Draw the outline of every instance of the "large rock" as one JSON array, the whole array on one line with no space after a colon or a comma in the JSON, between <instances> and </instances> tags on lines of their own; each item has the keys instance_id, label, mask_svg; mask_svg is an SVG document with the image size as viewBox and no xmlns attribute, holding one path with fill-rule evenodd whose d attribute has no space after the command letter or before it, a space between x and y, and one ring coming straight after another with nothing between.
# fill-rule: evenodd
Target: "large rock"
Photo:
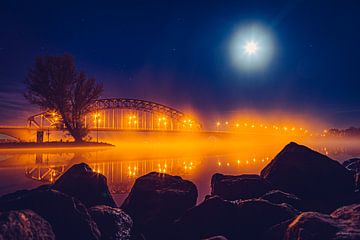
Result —
<instances>
[{"instance_id":1,"label":"large rock","mask_svg":"<svg viewBox=\"0 0 360 240\"><path fill-rule=\"evenodd\" d=\"M224 200L217 196L213 196L208 198L203 202L197 206L187 211L181 218L176 221L176 228L178 239L200 239L213 236L220 235L230 239L261 239L265 231L271 226L294 217L299 213L297 211L285 204L277 205L264 200L254 199L235 202Z\"/></svg>"},{"instance_id":2,"label":"large rock","mask_svg":"<svg viewBox=\"0 0 360 240\"><path fill-rule=\"evenodd\" d=\"M261 176L273 184L277 188L283 191L293 193L304 201L309 209L328 212L338 207L348 203L353 194L354 185L353 180L353 174L339 163L326 156L312 150L306 147L292 142L283 149L261 172Z\"/></svg>"},{"instance_id":3,"label":"large rock","mask_svg":"<svg viewBox=\"0 0 360 240\"><path fill-rule=\"evenodd\" d=\"M289 225L294 219L291 219L284 221L271 227L264 233L263 238L265 240L284 240L285 233Z\"/></svg>"},{"instance_id":4,"label":"large rock","mask_svg":"<svg viewBox=\"0 0 360 240\"><path fill-rule=\"evenodd\" d=\"M101 239L106 240L125 240L130 239L130 236L133 223L132 220L125 212L118 208L114 208L104 205L99 206L90 207L89 212L93 218L101 232Z\"/></svg>"},{"instance_id":5,"label":"large rock","mask_svg":"<svg viewBox=\"0 0 360 240\"><path fill-rule=\"evenodd\" d=\"M289 219L293 218L299 214L299 212L290 206L286 204L274 204L268 201L259 199L241 201L238 206L238 216L237 227L241 229L241 237L247 239L258 239L262 238L264 233L272 226Z\"/></svg>"},{"instance_id":6,"label":"large rock","mask_svg":"<svg viewBox=\"0 0 360 240\"><path fill-rule=\"evenodd\" d=\"M355 190L356 192L360 192L360 158L354 158L347 160L343 162L343 166L347 168L347 169L353 173L354 178ZM360 198L358 197L357 197L358 199ZM359 202L358 200L357 202Z\"/></svg>"},{"instance_id":7,"label":"large rock","mask_svg":"<svg viewBox=\"0 0 360 240\"><path fill-rule=\"evenodd\" d=\"M285 240L318 240L322 239L331 240L353 240L360 239L360 204L353 204L355 205L346 206L338 209L329 215L319 213L315 212L305 212L300 215L289 225L287 230L285 234Z\"/></svg>"},{"instance_id":8,"label":"large rock","mask_svg":"<svg viewBox=\"0 0 360 240\"><path fill-rule=\"evenodd\" d=\"M33 211L29 210L21 210L19 211L12 211L4 212L0 213L0 240L21 240L26 239L49 240L55 240L55 236L49 223Z\"/></svg>"},{"instance_id":9,"label":"large rock","mask_svg":"<svg viewBox=\"0 0 360 240\"><path fill-rule=\"evenodd\" d=\"M349 159L343 162L343 166L349 170L355 173L356 173L360 172L360 158L352 158L350 159Z\"/></svg>"},{"instance_id":10,"label":"large rock","mask_svg":"<svg viewBox=\"0 0 360 240\"><path fill-rule=\"evenodd\" d=\"M166 174L152 172L137 179L128 196L125 200L121 207L126 212L130 215L134 222L134 227L145 235L146 239L168 239L167 235L171 230L171 225L174 220L179 217L188 209L192 207L196 204L197 196L197 188L192 182L185 180L178 176L173 176Z\"/></svg>"},{"instance_id":11,"label":"large rock","mask_svg":"<svg viewBox=\"0 0 360 240\"><path fill-rule=\"evenodd\" d=\"M288 227L285 233L285 239L290 240L290 239L295 240L311 240L324 239L329 240L333 238L340 229L336 226L336 222L328 215L315 212L304 212L295 219Z\"/></svg>"},{"instance_id":12,"label":"large rock","mask_svg":"<svg viewBox=\"0 0 360 240\"><path fill-rule=\"evenodd\" d=\"M40 188L28 191L21 191L6 195L0 198L0 211L19 210L30 209L38 214L50 223L57 239L84 239L91 240L100 239L100 232L95 222L93 221L86 208L80 201L63 193L53 190Z\"/></svg>"},{"instance_id":13,"label":"large rock","mask_svg":"<svg viewBox=\"0 0 360 240\"><path fill-rule=\"evenodd\" d=\"M269 192L268 192L260 198L271 202L277 204L285 203L290 205L299 210L302 210L303 208L303 201L293 194L284 192L279 190L273 190Z\"/></svg>"},{"instance_id":14,"label":"large rock","mask_svg":"<svg viewBox=\"0 0 360 240\"><path fill-rule=\"evenodd\" d=\"M77 198L84 204L88 207L99 205L107 205L113 207L117 207L109 191L107 184L107 180L105 176L101 174L95 172L85 163L80 163L73 166L66 171L54 184L52 188L66 194Z\"/></svg>"},{"instance_id":15,"label":"large rock","mask_svg":"<svg viewBox=\"0 0 360 240\"><path fill-rule=\"evenodd\" d=\"M228 240L228 239L222 236L215 236L208 238L202 240Z\"/></svg>"},{"instance_id":16,"label":"large rock","mask_svg":"<svg viewBox=\"0 0 360 240\"><path fill-rule=\"evenodd\" d=\"M269 182L258 175L248 174L241 175L237 176L225 175L217 173L212 176L211 183L211 195L217 195L227 200L233 200L246 199L257 198L263 195L272 189L271 185Z\"/></svg>"},{"instance_id":17,"label":"large rock","mask_svg":"<svg viewBox=\"0 0 360 240\"><path fill-rule=\"evenodd\" d=\"M212 197L207 197L204 201L195 207L190 209L186 211L184 215L176 221L176 236L180 239L201 239L210 237L220 235L224 236L230 239L236 239L237 234L238 234L236 225L237 217L237 205L232 202L224 200L217 196L210 196Z\"/></svg>"}]
</instances>

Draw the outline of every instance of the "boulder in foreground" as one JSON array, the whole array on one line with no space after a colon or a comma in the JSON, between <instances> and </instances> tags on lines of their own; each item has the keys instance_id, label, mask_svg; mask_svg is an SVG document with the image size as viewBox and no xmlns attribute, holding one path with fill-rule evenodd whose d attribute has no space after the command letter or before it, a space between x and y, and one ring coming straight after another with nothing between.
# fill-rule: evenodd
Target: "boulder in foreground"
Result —
<instances>
[{"instance_id":1,"label":"boulder in foreground","mask_svg":"<svg viewBox=\"0 0 360 240\"><path fill-rule=\"evenodd\" d=\"M347 169L353 173L354 177L355 187L355 191L359 193L360 191L360 158L354 158L347 160L343 162L343 166ZM357 202L359 202L358 200Z\"/></svg>"},{"instance_id":2,"label":"boulder in foreground","mask_svg":"<svg viewBox=\"0 0 360 240\"><path fill-rule=\"evenodd\" d=\"M360 158L353 158L349 159L343 162L343 166L347 168L349 170L355 173L356 173L360 172Z\"/></svg>"},{"instance_id":3,"label":"boulder in foreground","mask_svg":"<svg viewBox=\"0 0 360 240\"><path fill-rule=\"evenodd\" d=\"M353 194L354 187L353 174L339 163L322 154L314 151L306 147L292 142L286 146L261 172L261 176L273 184L276 188L286 192L293 193L304 201L309 209L326 212L328 212L348 203Z\"/></svg>"},{"instance_id":4,"label":"boulder in foreground","mask_svg":"<svg viewBox=\"0 0 360 240\"><path fill-rule=\"evenodd\" d=\"M17 240L26 239L49 240L55 240L55 236L49 223L33 211L29 210L21 210L17 211L12 211L4 212L0 213L0 240Z\"/></svg>"},{"instance_id":5,"label":"boulder in foreground","mask_svg":"<svg viewBox=\"0 0 360 240\"><path fill-rule=\"evenodd\" d=\"M288 204L292 206L296 209L298 210L302 210L303 208L303 201L293 194L284 192L279 190L273 190L269 192L268 192L261 197L261 199L269 201L273 203L278 204L284 203Z\"/></svg>"},{"instance_id":6,"label":"boulder in foreground","mask_svg":"<svg viewBox=\"0 0 360 240\"><path fill-rule=\"evenodd\" d=\"M128 196L125 200L121 207L126 212L130 215L134 222L134 226L136 230L144 234L146 239L168 239L167 235L170 230L173 221L179 217L188 209L195 205L198 196L196 187L192 182L185 180L178 176L173 176L161 173L151 172L137 179L136 180Z\"/></svg>"},{"instance_id":7,"label":"boulder in foreground","mask_svg":"<svg viewBox=\"0 0 360 240\"><path fill-rule=\"evenodd\" d=\"M228 239L222 236L214 236L212 237L210 237L202 240L228 240Z\"/></svg>"},{"instance_id":8,"label":"boulder in foreground","mask_svg":"<svg viewBox=\"0 0 360 240\"><path fill-rule=\"evenodd\" d=\"M272 186L269 182L258 175L252 174L245 174L237 176L225 175L217 173L212 176L211 183L211 195L217 195L226 200L233 200L257 198L260 197L270 190L272 190Z\"/></svg>"},{"instance_id":9,"label":"boulder in foreground","mask_svg":"<svg viewBox=\"0 0 360 240\"><path fill-rule=\"evenodd\" d=\"M107 205L113 207L117 207L115 202L112 197L109 191L107 184L107 180L105 176L101 174L95 172L85 163L79 163L81 164L76 164L71 167L53 184L52 188L73 197L75 197L88 207L99 205Z\"/></svg>"},{"instance_id":10,"label":"boulder in foreground","mask_svg":"<svg viewBox=\"0 0 360 240\"><path fill-rule=\"evenodd\" d=\"M126 240L130 239L130 235L133 223L131 218L124 212L118 208L114 208L104 205L99 206L90 207L89 212L96 223L101 233L101 239L105 240Z\"/></svg>"},{"instance_id":11,"label":"boulder in foreground","mask_svg":"<svg viewBox=\"0 0 360 240\"><path fill-rule=\"evenodd\" d=\"M320 239L333 240L351 240L360 239L360 204L353 204L355 205L345 206L338 209L329 215L319 213L315 212L305 212L300 215L289 225L287 230L285 234L285 240L316 240Z\"/></svg>"},{"instance_id":12,"label":"boulder in foreground","mask_svg":"<svg viewBox=\"0 0 360 240\"><path fill-rule=\"evenodd\" d=\"M35 212L50 223L57 239L80 239L95 240L100 239L100 232L96 224L92 219L88 212L86 207L78 200L63 193L54 190L40 188L28 191L25 190L17 192L0 197L0 211L19 210L29 209Z\"/></svg>"},{"instance_id":13,"label":"boulder in foreground","mask_svg":"<svg viewBox=\"0 0 360 240\"><path fill-rule=\"evenodd\" d=\"M178 239L200 239L220 235L230 239L261 239L265 231L270 227L284 221L295 217L298 213L297 211L285 204L274 204L264 200L255 199L240 201L230 201L224 200L217 196L211 196L197 206L189 210L180 218L175 223Z\"/></svg>"},{"instance_id":14,"label":"boulder in foreground","mask_svg":"<svg viewBox=\"0 0 360 240\"><path fill-rule=\"evenodd\" d=\"M201 239L219 235L223 236L230 239L234 239L238 232L236 227L237 215L237 205L232 202L223 199L217 196L210 196L197 206L186 211L185 214L178 219L175 224L176 228L176 233L177 239Z\"/></svg>"}]
</instances>

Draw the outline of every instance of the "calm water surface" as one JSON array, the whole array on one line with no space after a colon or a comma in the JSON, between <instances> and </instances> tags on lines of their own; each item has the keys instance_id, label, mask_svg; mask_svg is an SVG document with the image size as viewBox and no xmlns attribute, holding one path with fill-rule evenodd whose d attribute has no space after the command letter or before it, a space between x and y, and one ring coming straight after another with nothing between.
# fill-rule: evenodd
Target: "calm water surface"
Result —
<instances>
[{"instance_id":1,"label":"calm water surface","mask_svg":"<svg viewBox=\"0 0 360 240\"><path fill-rule=\"evenodd\" d=\"M203 200L204 196L210 192L210 180L212 175L217 172L227 174L259 173L284 146L290 140L286 139L275 142L268 139L264 141L246 141L234 143L221 143L207 142L203 144L189 142L155 143L146 142L125 144L119 144L115 147L91 149L87 148L69 149L38 149L34 150L24 149L0 150L0 195L26 188L32 188L45 183L50 183L54 181L73 164L84 162L88 163L93 170L103 174L107 177L110 190L119 205L122 202L131 188L135 179L149 172L156 171L180 176L194 182L197 186L199 193L198 201ZM317 140L300 142L339 161L360 156L360 145L356 142L339 141L335 142L322 142Z\"/></svg>"}]
</instances>

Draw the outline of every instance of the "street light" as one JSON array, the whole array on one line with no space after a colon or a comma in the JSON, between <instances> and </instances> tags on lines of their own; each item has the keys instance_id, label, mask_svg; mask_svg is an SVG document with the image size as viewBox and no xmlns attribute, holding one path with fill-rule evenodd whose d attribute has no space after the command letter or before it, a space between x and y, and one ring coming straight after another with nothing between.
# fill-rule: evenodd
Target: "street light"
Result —
<instances>
[{"instance_id":1,"label":"street light","mask_svg":"<svg viewBox=\"0 0 360 240\"><path fill-rule=\"evenodd\" d=\"M134 115L130 116L128 118L128 128L131 129L137 128L138 121L136 120L136 116Z\"/></svg>"},{"instance_id":2,"label":"street light","mask_svg":"<svg viewBox=\"0 0 360 240\"><path fill-rule=\"evenodd\" d=\"M217 131L219 131L219 127L221 123L219 122L216 123Z\"/></svg>"}]
</instances>

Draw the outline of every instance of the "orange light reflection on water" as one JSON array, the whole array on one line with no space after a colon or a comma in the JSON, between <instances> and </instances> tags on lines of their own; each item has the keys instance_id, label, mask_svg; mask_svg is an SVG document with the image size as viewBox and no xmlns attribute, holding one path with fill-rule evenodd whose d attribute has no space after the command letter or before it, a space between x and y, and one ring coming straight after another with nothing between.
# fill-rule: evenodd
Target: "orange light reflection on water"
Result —
<instances>
[{"instance_id":1,"label":"orange light reflection on water","mask_svg":"<svg viewBox=\"0 0 360 240\"><path fill-rule=\"evenodd\" d=\"M197 185L199 193L199 201L209 192L210 180L213 173L219 173L236 175L241 174L258 174L261 170L288 142L293 141L304 143L325 154L330 155L334 153L343 153L347 151L332 147L330 143L320 144L304 138L275 137L270 135L243 135L239 136L219 135L207 135L196 134L178 137L159 136L155 138L140 138L139 136L116 142L116 147L93 149L88 148L68 149L62 149L12 150L0 151L0 177L7 175L6 184L15 183L10 190L16 190L24 188L28 181L43 183L53 182L74 163L87 162L95 172L104 174L107 178L111 192L115 195L121 195L120 199L124 198L131 188L136 178L152 171L174 175L178 175L193 182ZM6 193L3 190L0 194ZM0 179L2 183L4 179Z\"/></svg>"}]
</instances>

